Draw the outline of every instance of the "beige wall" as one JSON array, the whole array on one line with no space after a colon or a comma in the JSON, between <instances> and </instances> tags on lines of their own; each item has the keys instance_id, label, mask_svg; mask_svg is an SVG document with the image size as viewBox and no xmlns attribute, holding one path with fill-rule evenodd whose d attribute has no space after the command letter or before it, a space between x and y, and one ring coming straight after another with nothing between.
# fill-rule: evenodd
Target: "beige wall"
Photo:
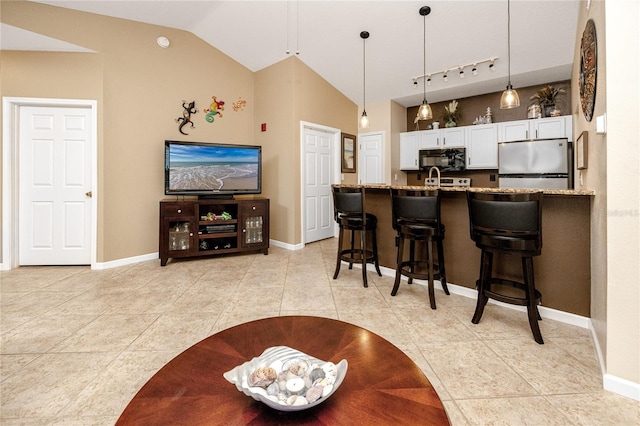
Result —
<instances>
[{"instance_id":1,"label":"beige wall","mask_svg":"<svg viewBox=\"0 0 640 426\"><path fill-rule=\"evenodd\" d=\"M339 129L344 133L357 134L357 106L323 79L296 57L291 57L256 73L256 129L255 142L263 146L264 154L264 196L271 198L271 238L287 244L300 244L302 240L301 193L301 152L300 121L310 122L317 125ZM267 123L267 132L260 131L260 123Z\"/></svg>"},{"instance_id":2,"label":"beige wall","mask_svg":"<svg viewBox=\"0 0 640 426\"><path fill-rule=\"evenodd\" d=\"M606 48L605 107L607 115L607 136L599 147L606 149L606 210L606 251L607 267L606 274L607 374L635 382L640 388L640 262L640 161L640 151L638 146L640 139L640 99L640 72L638 53L640 49L640 4L636 1L620 1L610 0L605 3Z\"/></svg>"},{"instance_id":3,"label":"beige wall","mask_svg":"<svg viewBox=\"0 0 640 426\"><path fill-rule=\"evenodd\" d=\"M591 212L591 245L592 271L591 319L598 339L599 349L605 358L606 374L640 384L640 240L640 152L637 145L640 139L639 78L640 72L638 64L640 8L637 1L609 1L592 1L588 10L583 0L580 10L572 79L578 82L579 68L579 51L582 33L588 19L593 19L596 27L598 47L597 53L598 67L595 108L592 121L586 121L580 105L577 84L572 85L574 104L572 108L575 138L585 130L588 134L588 168L582 172L582 185L580 175L576 175L576 189L587 188L595 190ZM596 117L607 113L607 134L603 135L596 134ZM609 383L605 377L605 387Z\"/></svg>"},{"instance_id":4,"label":"beige wall","mask_svg":"<svg viewBox=\"0 0 640 426\"><path fill-rule=\"evenodd\" d=\"M2 96L97 99L98 103L98 188L94 188L98 201L98 225L97 262L105 262L157 252L158 246L158 201L164 198L163 175L164 139L208 141L253 144L254 74L191 33L26 2L2 2L2 22L96 50L97 54L61 53L2 52L2 82L0 87ZM199 112L193 118L196 128L186 130L189 136L180 135L175 119L182 116L182 100L195 101ZM225 112L211 124L206 122L202 111L209 106L213 95L226 102ZM171 48L161 49L155 41L160 34L171 39ZM247 105L243 111L234 112L230 105L240 98L246 99Z\"/></svg>"}]
</instances>

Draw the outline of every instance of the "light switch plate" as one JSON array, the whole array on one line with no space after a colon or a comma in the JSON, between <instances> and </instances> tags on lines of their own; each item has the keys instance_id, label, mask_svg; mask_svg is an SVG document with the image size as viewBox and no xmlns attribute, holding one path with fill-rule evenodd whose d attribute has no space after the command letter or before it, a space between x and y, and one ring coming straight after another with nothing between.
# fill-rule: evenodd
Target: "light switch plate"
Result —
<instances>
[{"instance_id":1,"label":"light switch plate","mask_svg":"<svg viewBox=\"0 0 640 426\"><path fill-rule=\"evenodd\" d=\"M606 113L596 117L596 133L599 134L606 134Z\"/></svg>"}]
</instances>

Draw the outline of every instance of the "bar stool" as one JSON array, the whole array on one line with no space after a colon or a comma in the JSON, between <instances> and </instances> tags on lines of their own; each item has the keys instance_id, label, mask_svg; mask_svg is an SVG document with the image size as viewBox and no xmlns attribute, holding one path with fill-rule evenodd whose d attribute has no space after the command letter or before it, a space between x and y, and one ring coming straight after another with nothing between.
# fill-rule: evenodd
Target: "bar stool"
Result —
<instances>
[{"instance_id":1,"label":"bar stool","mask_svg":"<svg viewBox=\"0 0 640 426\"><path fill-rule=\"evenodd\" d=\"M535 341L540 344L544 344L538 322L541 318L537 307L541 299L541 293L535 289L533 262L533 257L541 254L542 242L542 225L541 220L542 192L524 193L486 193L467 191L471 238L481 250L480 276L477 284L478 296L476 308L472 321L475 325L480 321L485 306L489 298L506 303L526 306L530 325ZM493 254L502 254L520 256L524 283L493 276ZM524 293L523 298L499 292L497 286L502 286L502 289L513 287Z\"/></svg>"},{"instance_id":2,"label":"bar stool","mask_svg":"<svg viewBox=\"0 0 640 426\"><path fill-rule=\"evenodd\" d=\"M376 236L377 216L364 212L364 188L356 187L346 187L332 184L332 189L334 205L334 219L339 225L339 235L337 261L333 279L337 279L342 261L349 262L349 269L352 269L353 263L360 263L362 266L363 286L368 287L366 268L367 263L373 263L379 276L382 276L379 265ZM350 245L348 249L343 249L344 233L350 231ZM360 234L360 246L355 248L355 234L357 230ZM367 247L368 234L371 238L371 248Z\"/></svg>"},{"instance_id":3,"label":"bar stool","mask_svg":"<svg viewBox=\"0 0 640 426\"><path fill-rule=\"evenodd\" d=\"M402 274L408 277L408 283L411 284L414 278L428 280L428 288L431 308L436 309L434 286L434 279L440 279L444 292L449 295L446 279L443 243L445 228L441 222L440 205L440 190L414 189L409 189L398 187L391 187L392 209L392 225L398 236L397 262L395 280L391 295L396 296L399 287ZM426 254L422 259L416 257L416 242L424 243ZM404 250L405 240L409 240L409 259L404 261ZM437 258L437 264L434 260L433 245L436 244Z\"/></svg>"}]
</instances>

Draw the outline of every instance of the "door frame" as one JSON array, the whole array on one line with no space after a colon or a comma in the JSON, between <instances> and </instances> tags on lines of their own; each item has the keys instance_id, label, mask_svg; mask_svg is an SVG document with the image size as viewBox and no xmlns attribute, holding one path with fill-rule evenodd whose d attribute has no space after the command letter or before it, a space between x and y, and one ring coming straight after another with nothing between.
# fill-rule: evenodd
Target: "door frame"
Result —
<instances>
[{"instance_id":1,"label":"door frame","mask_svg":"<svg viewBox=\"0 0 640 426\"><path fill-rule=\"evenodd\" d=\"M3 167L2 177L3 181L2 192L2 255L0 269L7 270L19 267L19 246L20 242L18 216L19 205L18 201L19 191L18 167L19 161L19 136L20 108L24 106L87 108L91 109L92 129L91 135L92 163L92 170L91 183L92 191L91 206L92 210L91 225L91 269L95 269L97 261L97 207L98 203L97 166L97 142L98 138L97 111L97 100L62 99L13 97L3 97L2 163Z\"/></svg>"},{"instance_id":2,"label":"door frame","mask_svg":"<svg viewBox=\"0 0 640 426\"><path fill-rule=\"evenodd\" d=\"M340 176L340 144L341 130L339 129L313 123L304 121L300 121L300 185L300 211L301 249L306 244L305 225L305 174L305 156L306 152L305 145L305 129L316 130L333 134L332 143L331 155L333 156L332 161L334 168L331 184L341 181ZM333 228L334 237L338 235L337 227L334 221Z\"/></svg>"}]
</instances>

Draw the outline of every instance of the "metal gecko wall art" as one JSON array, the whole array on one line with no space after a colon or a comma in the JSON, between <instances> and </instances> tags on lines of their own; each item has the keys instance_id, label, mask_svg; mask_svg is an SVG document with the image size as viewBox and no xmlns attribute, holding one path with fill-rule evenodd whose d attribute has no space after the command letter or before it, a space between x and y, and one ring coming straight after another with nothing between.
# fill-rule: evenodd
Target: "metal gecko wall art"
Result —
<instances>
[{"instance_id":1,"label":"metal gecko wall art","mask_svg":"<svg viewBox=\"0 0 640 426\"><path fill-rule=\"evenodd\" d=\"M224 115L220 112L224 110L224 106L225 102L223 101L218 101L216 96L212 96L213 101L210 105L210 108L204 110L205 116L206 121L210 123L214 123L214 116L218 114L220 118Z\"/></svg>"},{"instance_id":2,"label":"metal gecko wall art","mask_svg":"<svg viewBox=\"0 0 640 426\"><path fill-rule=\"evenodd\" d=\"M183 131L184 125L190 124L191 128L194 128L194 125L191 119L191 115L197 113L197 109L195 107L195 100L187 104L187 102L183 100L182 105L184 110L182 117L178 117L175 121L178 123L180 123L178 128L180 133L184 135L189 135Z\"/></svg>"}]
</instances>

